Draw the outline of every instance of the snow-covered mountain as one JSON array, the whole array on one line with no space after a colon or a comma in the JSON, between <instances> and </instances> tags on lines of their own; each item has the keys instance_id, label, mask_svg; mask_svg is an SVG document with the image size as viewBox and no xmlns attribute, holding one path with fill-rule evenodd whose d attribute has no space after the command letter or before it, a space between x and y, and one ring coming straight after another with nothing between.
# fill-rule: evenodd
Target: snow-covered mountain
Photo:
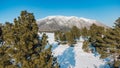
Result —
<instances>
[{"instance_id":1,"label":"snow-covered mountain","mask_svg":"<svg viewBox=\"0 0 120 68\"><path fill-rule=\"evenodd\" d=\"M70 16L49 16L38 20L37 21L39 28L40 31L49 31L64 30L69 30L71 27L76 26L79 28L87 27L88 28L93 24L95 24L99 26L101 26L108 27L99 22L95 20L84 18L82 17L78 18L80 17Z\"/></svg>"}]
</instances>

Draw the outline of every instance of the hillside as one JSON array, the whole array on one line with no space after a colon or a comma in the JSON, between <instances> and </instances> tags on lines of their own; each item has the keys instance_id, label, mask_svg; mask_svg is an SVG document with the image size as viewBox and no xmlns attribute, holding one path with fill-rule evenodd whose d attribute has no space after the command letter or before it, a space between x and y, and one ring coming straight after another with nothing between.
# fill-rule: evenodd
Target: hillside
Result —
<instances>
[{"instance_id":1,"label":"hillside","mask_svg":"<svg viewBox=\"0 0 120 68\"><path fill-rule=\"evenodd\" d=\"M52 53L54 57L57 57L57 60L60 65L60 68L97 68L95 67L100 68L104 68L105 67L109 68L106 64L105 66L105 61L99 58L99 54L98 56L96 56L92 53L87 53L82 50L82 47L83 43L81 42L77 42L79 43L75 44L75 47L71 47L66 44L67 45L61 45L63 44L58 45L58 43L54 41L54 33L46 33L48 36L49 45L50 43L52 46ZM82 37L81 40L82 41L83 41ZM48 47L47 45L46 47Z\"/></svg>"},{"instance_id":2,"label":"hillside","mask_svg":"<svg viewBox=\"0 0 120 68\"><path fill-rule=\"evenodd\" d=\"M68 16L70 17L66 16L49 16L47 17L46 17L42 19L37 20L37 23L39 27L39 31L55 31L60 30L64 31L68 30L74 26L76 26L81 29L81 28L85 27L89 29L89 28L92 24L96 24L98 26L108 27L106 26L100 22L95 20L85 18L81 17L81 18L73 16Z\"/></svg>"}]
</instances>

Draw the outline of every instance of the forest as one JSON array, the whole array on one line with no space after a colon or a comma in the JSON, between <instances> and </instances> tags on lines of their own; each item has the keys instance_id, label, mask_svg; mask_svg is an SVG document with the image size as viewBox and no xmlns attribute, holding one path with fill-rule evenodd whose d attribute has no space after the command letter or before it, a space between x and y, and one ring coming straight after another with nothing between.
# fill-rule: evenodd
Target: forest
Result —
<instances>
[{"instance_id":1,"label":"forest","mask_svg":"<svg viewBox=\"0 0 120 68\"><path fill-rule=\"evenodd\" d=\"M83 43L83 47L82 47L84 51L88 52L90 48L90 46L94 47L96 52L97 52L101 55L100 58L103 59L109 57L115 61L113 62L108 62L109 65L115 67L113 68L118 68L120 65L120 18L118 18L115 22L113 27L109 27L107 28L100 26L98 26L94 24L92 24L92 27L91 25L89 29L88 29L85 27L81 29L79 29L75 26L73 26L73 27L70 31L66 32L63 32L59 31L55 32L55 39L60 41L61 44L68 44L74 46L74 45L80 37L84 38L85 41Z\"/></svg>"},{"instance_id":2,"label":"forest","mask_svg":"<svg viewBox=\"0 0 120 68\"><path fill-rule=\"evenodd\" d=\"M17 18L15 18L13 23L7 22L5 24L1 24L0 27L0 44L1 42L0 49L0 68L58 68L60 67L56 57L53 57L51 50L52 46L51 46L47 49L45 49L46 44L48 43L47 38L48 38L46 34L44 34L42 35L42 39L39 39L38 32L38 28L35 17L34 17L33 13L30 13L26 11L21 11L20 16ZM84 38L83 47L82 47L85 52L88 52L90 47L91 46L95 47L96 51L101 55L100 58L102 59L107 57L111 57L114 61L115 62L109 63L108 64L117 68L120 66L120 18L118 18L115 22L113 27L109 27L107 28L95 25L96 24L92 24L88 30L85 26L85 28L80 29L75 26L73 26L70 30L65 32L59 31L55 31L55 41L61 42L59 43L62 44L67 44L73 47L74 47L74 44L76 44L80 37Z\"/></svg>"},{"instance_id":3,"label":"forest","mask_svg":"<svg viewBox=\"0 0 120 68\"><path fill-rule=\"evenodd\" d=\"M1 27L0 34L1 45L0 48L0 68L59 68L59 66L56 60L57 59L52 56L51 47L47 48L49 49L44 49L46 44L47 44L47 38L46 34L43 35L41 40L39 40L38 31L38 27L36 23L35 17L34 17L33 13L30 13L26 11L21 11L21 13L19 17L14 19L14 23L7 22L3 25L0 26Z\"/></svg>"}]
</instances>

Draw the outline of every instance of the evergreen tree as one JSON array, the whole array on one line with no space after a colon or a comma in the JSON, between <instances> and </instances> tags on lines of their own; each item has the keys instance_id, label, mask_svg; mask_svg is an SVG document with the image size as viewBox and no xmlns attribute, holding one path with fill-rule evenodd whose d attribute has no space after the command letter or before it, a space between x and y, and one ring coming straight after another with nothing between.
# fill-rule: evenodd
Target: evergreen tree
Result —
<instances>
[{"instance_id":1,"label":"evergreen tree","mask_svg":"<svg viewBox=\"0 0 120 68\"><path fill-rule=\"evenodd\" d=\"M86 52L90 51L89 50L89 45L90 43L88 41L84 41L83 44L82 49Z\"/></svg>"},{"instance_id":2,"label":"evergreen tree","mask_svg":"<svg viewBox=\"0 0 120 68\"><path fill-rule=\"evenodd\" d=\"M45 50L45 46L47 43L47 36L45 35L44 34L41 42L38 38L38 27L36 23L35 17L34 17L33 13L29 13L26 11L22 11L20 17L17 18L19 19L14 19L14 24L12 24L8 22L4 25L3 32L3 39L5 43L0 49L0 60L4 59L0 64L1 68L6 68L10 67L14 68L18 67L27 68L52 68L59 67L57 63L52 63L57 60L53 60L55 61L52 60L54 59L51 53L51 47ZM14 63L13 61L14 59Z\"/></svg>"},{"instance_id":3,"label":"evergreen tree","mask_svg":"<svg viewBox=\"0 0 120 68\"><path fill-rule=\"evenodd\" d=\"M85 27L80 30L81 31L81 35L84 37L85 37L89 36L89 32L87 28Z\"/></svg>"},{"instance_id":4,"label":"evergreen tree","mask_svg":"<svg viewBox=\"0 0 120 68\"><path fill-rule=\"evenodd\" d=\"M59 35L60 31L55 31L57 32L54 32L55 41L58 41L59 39Z\"/></svg>"},{"instance_id":5,"label":"evergreen tree","mask_svg":"<svg viewBox=\"0 0 120 68\"><path fill-rule=\"evenodd\" d=\"M55 40L58 41L59 40L62 44L66 44L66 40L67 42L65 33L60 31L56 31L55 34Z\"/></svg>"},{"instance_id":6,"label":"evergreen tree","mask_svg":"<svg viewBox=\"0 0 120 68\"><path fill-rule=\"evenodd\" d=\"M66 32L66 37L68 44L72 45L73 44L75 43L74 37L72 32Z\"/></svg>"},{"instance_id":7,"label":"evergreen tree","mask_svg":"<svg viewBox=\"0 0 120 68\"><path fill-rule=\"evenodd\" d=\"M89 44L91 47L91 45L95 47L95 48L100 46L95 44L102 43L103 42L102 38L104 35L105 31L104 27L98 26L94 24L93 23L90 27L90 29L88 31L86 28L82 29L86 31L82 31L84 36L85 37L89 36L89 39L84 41L83 44L83 49L84 51L88 51L89 47Z\"/></svg>"},{"instance_id":8,"label":"evergreen tree","mask_svg":"<svg viewBox=\"0 0 120 68\"><path fill-rule=\"evenodd\" d=\"M116 58L114 66L116 67L119 67L120 65L120 16L115 22L115 26L113 30L114 30L115 41L114 39L115 44L116 48L115 46L116 51L115 52L115 56L117 56L117 60Z\"/></svg>"},{"instance_id":9,"label":"evergreen tree","mask_svg":"<svg viewBox=\"0 0 120 68\"><path fill-rule=\"evenodd\" d=\"M1 46L3 41L2 32L2 24L0 24L0 44Z\"/></svg>"},{"instance_id":10,"label":"evergreen tree","mask_svg":"<svg viewBox=\"0 0 120 68\"><path fill-rule=\"evenodd\" d=\"M105 29L106 28L99 26L98 26L94 24L90 27L89 33L90 39L89 40L90 42L94 42L97 41L98 37L100 39L103 35L104 37Z\"/></svg>"},{"instance_id":11,"label":"evergreen tree","mask_svg":"<svg viewBox=\"0 0 120 68\"><path fill-rule=\"evenodd\" d=\"M73 26L71 30L72 34L73 32L74 39L79 39L80 35L80 29L75 26Z\"/></svg>"},{"instance_id":12,"label":"evergreen tree","mask_svg":"<svg viewBox=\"0 0 120 68\"><path fill-rule=\"evenodd\" d=\"M99 54L101 54L101 58L105 58L111 56L112 56L112 57L114 60L114 67L118 68L120 64L120 60L119 62L120 56L120 41L119 43L120 39L120 26L119 28L120 22L120 18L116 20L114 28L110 28L105 30L105 32L101 31L104 29L97 28L97 32L94 34L93 32L93 36L94 36L91 41L91 42L94 41L94 45L96 48ZM102 38L101 35L104 35ZM96 34L97 33L99 34Z\"/></svg>"}]
</instances>

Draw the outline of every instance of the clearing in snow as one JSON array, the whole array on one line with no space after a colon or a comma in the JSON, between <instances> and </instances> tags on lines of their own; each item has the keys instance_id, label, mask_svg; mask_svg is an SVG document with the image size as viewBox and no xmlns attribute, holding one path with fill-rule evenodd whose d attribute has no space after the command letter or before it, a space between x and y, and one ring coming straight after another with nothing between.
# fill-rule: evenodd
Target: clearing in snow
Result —
<instances>
[{"instance_id":1,"label":"clearing in snow","mask_svg":"<svg viewBox=\"0 0 120 68\"><path fill-rule=\"evenodd\" d=\"M47 36L48 34L48 40L50 44L51 46L52 44L52 53L54 57L57 57L57 60L60 65L60 68L104 68L104 66L105 62L101 59L100 60L99 56L94 56L94 54L92 53L87 53L82 50L82 47L83 43L81 42L77 42L74 47L71 47L66 44L67 45L61 45L63 44L58 45L58 43L54 41L54 33L46 33Z\"/></svg>"}]
</instances>

